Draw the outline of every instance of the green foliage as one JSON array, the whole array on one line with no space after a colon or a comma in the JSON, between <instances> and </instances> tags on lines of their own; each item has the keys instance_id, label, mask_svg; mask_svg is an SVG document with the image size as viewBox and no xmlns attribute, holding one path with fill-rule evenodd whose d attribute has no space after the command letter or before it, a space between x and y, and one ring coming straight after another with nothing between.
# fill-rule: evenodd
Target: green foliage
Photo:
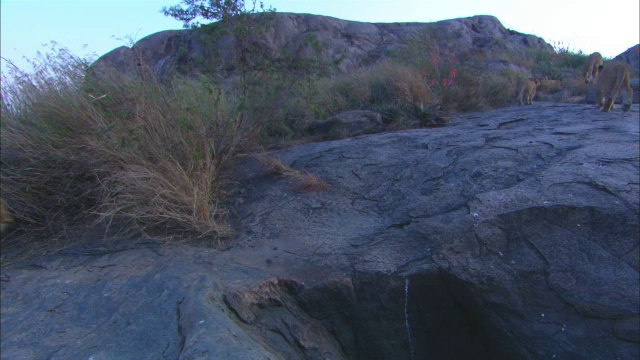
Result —
<instances>
[{"instance_id":1,"label":"green foliage","mask_svg":"<svg viewBox=\"0 0 640 360\"><path fill-rule=\"evenodd\" d=\"M545 78L555 80L563 80L566 74L578 74L581 70L588 57L588 56L580 51L575 52L566 47L556 45L556 52L554 53L539 49L533 49L526 52L526 61L512 55L508 57L508 60L532 69L532 72L540 75Z\"/></svg>"},{"instance_id":2,"label":"green foliage","mask_svg":"<svg viewBox=\"0 0 640 360\"><path fill-rule=\"evenodd\" d=\"M437 69L433 67L434 64L431 60L433 55L442 58L447 54L442 53L438 44L438 40L436 32L432 28L426 27L409 38L404 46L398 50L389 54L389 57L395 62L413 66L414 67L431 71L436 71Z\"/></svg>"},{"instance_id":3,"label":"green foliage","mask_svg":"<svg viewBox=\"0 0 640 360\"><path fill-rule=\"evenodd\" d=\"M296 99L297 109L294 113L303 114L302 118L308 120L328 118L342 112L355 109L364 109L377 111L383 114L383 120L392 126L405 127L416 124L416 120L413 116L418 109L427 109L432 103L432 94L425 84L419 71L407 66L392 62L385 62L361 69L350 74L320 78L297 88L292 97ZM399 122L406 125L399 126Z\"/></svg>"},{"instance_id":4,"label":"green foliage","mask_svg":"<svg viewBox=\"0 0 640 360\"><path fill-rule=\"evenodd\" d=\"M256 10L257 0L252 0L253 7L249 10L245 5L245 0L182 0L180 4L169 7L163 7L161 11L165 16L169 16L183 22L183 26L186 28L200 27L200 23L196 19L200 18L211 21L220 20L230 20L238 16L254 13ZM263 12L265 8L261 1L258 5Z\"/></svg>"}]
</instances>

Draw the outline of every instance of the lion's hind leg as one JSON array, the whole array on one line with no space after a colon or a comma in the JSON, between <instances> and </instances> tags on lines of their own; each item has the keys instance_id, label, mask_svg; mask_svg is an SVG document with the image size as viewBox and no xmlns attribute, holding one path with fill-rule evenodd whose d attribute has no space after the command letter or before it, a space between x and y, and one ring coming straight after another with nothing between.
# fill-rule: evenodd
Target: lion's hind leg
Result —
<instances>
[{"instance_id":1,"label":"lion's hind leg","mask_svg":"<svg viewBox=\"0 0 640 360\"><path fill-rule=\"evenodd\" d=\"M625 88L621 89L622 101L623 107L623 111L626 112L630 111L632 105L633 97L633 90L629 87L630 88Z\"/></svg>"}]
</instances>

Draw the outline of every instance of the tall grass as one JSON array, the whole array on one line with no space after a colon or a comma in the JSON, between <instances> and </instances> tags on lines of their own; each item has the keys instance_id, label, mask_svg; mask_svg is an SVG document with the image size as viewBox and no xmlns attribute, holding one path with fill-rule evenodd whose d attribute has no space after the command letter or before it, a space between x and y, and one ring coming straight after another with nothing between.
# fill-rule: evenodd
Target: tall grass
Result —
<instances>
[{"instance_id":1,"label":"tall grass","mask_svg":"<svg viewBox=\"0 0 640 360\"><path fill-rule=\"evenodd\" d=\"M88 153L84 139L89 136L96 126L94 113L90 102L80 89L87 64L62 49L53 54L43 55L32 63L34 71L28 73L13 67L10 75L3 74L1 112L2 169L1 178L2 198L6 200L15 216L32 227L46 229L63 220L74 221L95 204L96 196L92 183L94 175L90 168L95 161Z\"/></svg>"},{"instance_id":2,"label":"tall grass","mask_svg":"<svg viewBox=\"0 0 640 360\"><path fill-rule=\"evenodd\" d=\"M250 142L251 130L240 116L229 110L222 94L216 86L205 79L175 79L166 87L156 82L154 77L148 76L145 82L134 82L129 90L132 96L128 116L97 130L105 132L94 144L96 151L105 162L99 170L99 179L103 193L97 212L103 217L123 216L138 223L155 227L171 225L194 230L202 234L211 233L222 236L229 234L224 222L224 210L222 204L225 195L224 187L230 160L240 146ZM104 113L115 113L110 104L99 109ZM101 93L110 93L108 88Z\"/></svg>"},{"instance_id":3,"label":"tall grass","mask_svg":"<svg viewBox=\"0 0 640 360\"><path fill-rule=\"evenodd\" d=\"M370 110L380 112L387 126L393 128L419 127L420 115L426 115L433 102L433 95L417 69L394 62L386 61L364 68L349 74L322 78L316 80L311 83L305 83L296 88L289 99L289 103L296 106L289 111L297 115L301 123L306 124L309 120L329 118L347 110Z\"/></svg>"},{"instance_id":4,"label":"tall grass","mask_svg":"<svg viewBox=\"0 0 640 360\"><path fill-rule=\"evenodd\" d=\"M229 229L225 224L225 186L231 158L241 147L252 143L256 130L239 115L217 86L203 78L177 78L166 84L160 84L149 69L141 69L137 77L129 78L114 73L91 77L88 63L61 50L36 62L36 72L29 73L15 69L2 81L2 196L24 228L58 231L69 223L95 221L110 223L114 220L143 229L189 231L221 237L229 235Z\"/></svg>"}]
</instances>

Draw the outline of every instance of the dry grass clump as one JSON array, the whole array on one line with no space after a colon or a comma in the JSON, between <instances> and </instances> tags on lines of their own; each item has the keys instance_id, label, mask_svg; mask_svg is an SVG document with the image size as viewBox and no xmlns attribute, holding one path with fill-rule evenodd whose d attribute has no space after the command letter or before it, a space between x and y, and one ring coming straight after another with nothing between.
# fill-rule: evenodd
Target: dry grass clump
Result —
<instances>
[{"instance_id":1,"label":"dry grass clump","mask_svg":"<svg viewBox=\"0 0 640 360\"><path fill-rule=\"evenodd\" d=\"M316 192L324 191L328 189L328 185L325 181L321 179L315 174L302 174L302 176L298 178L296 183L294 186L294 191L305 193Z\"/></svg>"},{"instance_id":2,"label":"dry grass clump","mask_svg":"<svg viewBox=\"0 0 640 360\"><path fill-rule=\"evenodd\" d=\"M515 73L504 71L500 73L482 73L475 69L467 67L459 67L455 81L450 85L440 87L438 94L438 102L446 113L478 111L513 105L514 104L522 77Z\"/></svg>"},{"instance_id":3,"label":"dry grass clump","mask_svg":"<svg viewBox=\"0 0 640 360\"><path fill-rule=\"evenodd\" d=\"M308 173L294 169L289 166L284 164L280 159L263 155L260 155L256 157L269 171L275 174L295 181L293 189L298 192L317 192L326 190L328 188L328 184L318 177L317 175Z\"/></svg>"},{"instance_id":4,"label":"dry grass clump","mask_svg":"<svg viewBox=\"0 0 640 360\"><path fill-rule=\"evenodd\" d=\"M87 149L85 139L90 136L99 118L92 108L91 102L81 90L82 80L87 64L64 51L60 51L56 56L50 56L34 63L34 73L27 73L14 68L10 79L3 74L1 107L2 115L1 129L2 153L1 181L2 197L18 222L29 224L30 228L56 231L61 223L77 221L96 204L95 175L90 169L96 160Z\"/></svg>"},{"instance_id":5,"label":"dry grass clump","mask_svg":"<svg viewBox=\"0 0 640 360\"><path fill-rule=\"evenodd\" d=\"M553 93L559 91L563 88L563 82L560 80L552 80L542 79L537 86L537 91L540 92L550 94L548 93Z\"/></svg>"},{"instance_id":6,"label":"dry grass clump","mask_svg":"<svg viewBox=\"0 0 640 360\"><path fill-rule=\"evenodd\" d=\"M224 98L216 86L203 79L175 79L168 87L153 83L140 87L127 120L118 124L119 128L95 145L107 161L100 181L103 191L100 206L96 209L102 217L122 216L148 226L173 226L190 228L201 234L212 233L219 236L226 236L229 232L224 222L225 211L221 205L225 197L222 185L226 180L230 156L234 154L242 143L250 141L251 130L239 115L234 115L227 109Z\"/></svg>"},{"instance_id":7,"label":"dry grass clump","mask_svg":"<svg viewBox=\"0 0 640 360\"><path fill-rule=\"evenodd\" d=\"M368 71L365 77L370 85L372 99L374 103L379 102L383 103L393 101L398 101L419 106L428 106L432 101L432 95L431 91L427 86L421 73L414 69L400 64L387 61L377 65Z\"/></svg>"},{"instance_id":8,"label":"dry grass clump","mask_svg":"<svg viewBox=\"0 0 640 360\"><path fill-rule=\"evenodd\" d=\"M255 129L234 112L218 87L204 78L188 79L177 78L166 84L160 84L150 71L143 70L136 79L119 76L96 78L86 77L87 64L66 53L44 59L33 75L14 69L13 79L4 79L2 89L2 195L24 228L58 231L70 223L92 221L110 222L114 220L144 229L190 231L222 237L230 234L224 220L225 211L222 205L226 195L223 188L228 172L229 160L241 145L251 144Z\"/></svg>"},{"instance_id":9,"label":"dry grass clump","mask_svg":"<svg viewBox=\"0 0 640 360\"><path fill-rule=\"evenodd\" d=\"M586 96L589 88L589 84L585 84L583 77L578 77L574 78L566 79L562 81L562 88L569 91L571 95L576 96Z\"/></svg>"},{"instance_id":10,"label":"dry grass clump","mask_svg":"<svg viewBox=\"0 0 640 360\"><path fill-rule=\"evenodd\" d=\"M390 108L403 109L415 108L417 109L429 107L432 103L432 93L423 80L421 73L417 70L408 66L388 61L358 70L351 74L317 80L314 96L307 106L312 109L316 109L315 118L327 118L344 111L358 109L368 109L381 112L385 116L385 110ZM390 122L398 119L387 116L385 121Z\"/></svg>"}]
</instances>

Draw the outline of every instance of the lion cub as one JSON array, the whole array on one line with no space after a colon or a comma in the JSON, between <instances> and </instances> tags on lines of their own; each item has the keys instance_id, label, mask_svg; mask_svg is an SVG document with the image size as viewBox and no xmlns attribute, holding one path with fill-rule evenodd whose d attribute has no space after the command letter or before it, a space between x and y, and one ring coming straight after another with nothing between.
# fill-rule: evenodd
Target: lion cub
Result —
<instances>
[{"instance_id":1,"label":"lion cub","mask_svg":"<svg viewBox=\"0 0 640 360\"><path fill-rule=\"evenodd\" d=\"M600 69L603 64L603 59L602 55L598 52L594 52L588 57L587 61L584 66L583 76L585 80L585 84L593 83L597 79Z\"/></svg>"},{"instance_id":2,"label":"lion cub","mask_svg":"<svg viewBox=\"0 0 640 360\"><path fill-rule=\"evenodd\" d=\"M628 66L621 63L611 63L606 66L600 65L600 73L597 82L597 87L598 107L602 107L602 111L607 112L612 109L619 92L622 94L623 111L629 111L632 103L632 99L633 91L630 85L630 75Z\"/></svg>"},{"instance_id":3,"label":"lion cub","mask_svg":"<svg viewBox=\"0 0 640 360\"><path fill-rule=\"evenodd\" d=\"M533 104L533 99L536 93L536 90L540 80L533 78L528 78L524 83L520 89L518 99L520 106L526 104L530 105Z\"/></svg>"}]
</instances>

